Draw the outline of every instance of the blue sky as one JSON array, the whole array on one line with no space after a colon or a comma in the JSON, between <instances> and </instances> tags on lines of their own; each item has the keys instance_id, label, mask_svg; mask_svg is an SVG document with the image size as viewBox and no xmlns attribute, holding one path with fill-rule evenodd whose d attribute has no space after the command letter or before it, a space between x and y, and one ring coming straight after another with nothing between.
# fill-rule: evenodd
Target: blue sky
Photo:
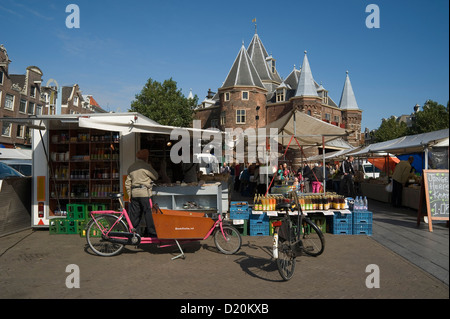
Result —
<instances>
[{"instance_id":1,"label":"blue sky","mask_svg":"<svg viewBox=\"0 0 450 319\"><path fill-rule=\"evenodd\" d=\"M102 107L114 111L127 111L131 102L149 78L162 82L172 77L187 97L190 89L203 101L210 87L214 92L222 85L243 42L247 48L254 33L252 19L257 18L258 33L267 50L277 61L277 69L282 77L287 77L295 65L300 66L306 49L314 79L328 90L331 98L338 104L348 69L359 107L363 110L362 128L376 129L383 118L411 113L415 104L423 105L426 100L431 99L445 105L449 99L449 0L420 1L410 0L350 0L294 1L286 2L236 0L218 1L145 0L111 1L0 0L0 43L6 47L11 60L10 73L23 74L27 66L36 65L44 72L44 82L53 77L61 85L79 84L84 94L92 94ZM66 5L76 3L80 10L80 29L66 28ZM380 12L380 29L366 28L366 6L372 3L378 5Z\"/></svg>"}]
</instances>

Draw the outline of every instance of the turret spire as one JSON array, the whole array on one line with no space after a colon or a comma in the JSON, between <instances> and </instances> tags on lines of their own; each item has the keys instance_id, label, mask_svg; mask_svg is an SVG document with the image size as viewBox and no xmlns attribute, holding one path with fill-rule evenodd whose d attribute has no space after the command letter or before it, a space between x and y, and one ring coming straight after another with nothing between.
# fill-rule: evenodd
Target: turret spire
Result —
<instances>
[{"instance_id":1,"label":"turret spire","mask_svg":"<svg viewBox=\"0 0 450 319\"><path fill-rule=\"evenodd\" d=\"M299 81L298 79L298 84L296 94L295 96L298 97L305 96L309 96L318 97L318 96L314 80L312 74L307 56L307 51L304 51L304 57L302 66Z\"/></svg>"},{"instance_id":2,"label":"turret spire","mask_svg":"<svg viewBox=\"0 0 450 319\"><path fill-rule=\"evenodd\" d=\"M359 109L352 87L351 83L349 78L348 71L346 71L346 77L345 82L342 93L341 98L339 105L340 108L346 110L355 110Z\"/></svg>"}]
</instances>

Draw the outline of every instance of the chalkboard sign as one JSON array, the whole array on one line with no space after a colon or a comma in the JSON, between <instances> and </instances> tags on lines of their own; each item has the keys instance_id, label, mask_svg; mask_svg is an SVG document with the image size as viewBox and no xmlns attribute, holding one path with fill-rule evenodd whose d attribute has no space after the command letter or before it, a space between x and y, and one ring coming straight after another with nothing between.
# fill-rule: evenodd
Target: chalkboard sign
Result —
<instances>
[{"instance_id":1,"label":"chalkboard sign","mask_svg":"<svg viewBox=\"0 0 450 319\"><path fill-rule=\"evenodd\" d=\"M423 170L422 186L418 217L418 226L420 223L420 218L422 215L422 207L426 204L426 208L429 226L429 230L432 231L432 220L449 220L449 170ZM424 203L424 199L425 197L426 203Z\"/></svg>"}]
</instances>

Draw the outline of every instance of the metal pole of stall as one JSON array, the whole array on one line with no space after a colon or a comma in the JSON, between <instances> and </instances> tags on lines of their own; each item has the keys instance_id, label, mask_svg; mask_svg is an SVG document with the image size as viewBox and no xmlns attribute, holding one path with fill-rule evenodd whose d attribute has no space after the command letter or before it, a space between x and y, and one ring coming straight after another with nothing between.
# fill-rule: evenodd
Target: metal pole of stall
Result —
<instances>
[{"instance_id":1,"label":"metal pole of stall","mask_svg":"<svg viewBox=\"0 0 450 319\"><path fill-rule=\"evenodd\" d=\"M322 138L322 144L323 160L323 184L324 182L323 192L326 193L326 178L325 159L325 140L323 135Z\"/></svg>"}]
</instances>

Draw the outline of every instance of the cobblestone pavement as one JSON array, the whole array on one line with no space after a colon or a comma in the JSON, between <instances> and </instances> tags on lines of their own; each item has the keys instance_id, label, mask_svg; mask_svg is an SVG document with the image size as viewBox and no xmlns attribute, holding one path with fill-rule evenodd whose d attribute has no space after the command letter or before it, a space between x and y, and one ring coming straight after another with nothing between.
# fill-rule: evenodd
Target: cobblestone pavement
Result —
<instances>
[{"instance_id":1,"label":"cobblestone pavement","mask_svg":"<svg viewBox=\"0 0 450 319\"><path fill-rule=\"evenodd\" d=\"M297 266L294 278L287 282L282 281L271 253L272 237L243 237L243 246L237 254L228 256L218 252L212 239L184 245L186 259L170 260L177 254L175 248L158 248L153 245L129 247L120 255L113 257L100 257L93 254L86 244L86 240L76 235L51 235L45 230L26 230L0 239L0 298L57 298L125 298L228 299L276 299L280 298L359 299L383 298L388 299L434 299L449 298L448 286L442 282L367 236L354 236L325 234L326 242L325 252L319 257L300 256L297 260ZM66 280L72 273L66 271L66 267L72 264L78 265L80 273L80 288L67 289ZM379 267L380 288L370 288L366 287L366 278L374 274L366 271L366 266L375 264Z\"/></svg>"}]
</instances>

